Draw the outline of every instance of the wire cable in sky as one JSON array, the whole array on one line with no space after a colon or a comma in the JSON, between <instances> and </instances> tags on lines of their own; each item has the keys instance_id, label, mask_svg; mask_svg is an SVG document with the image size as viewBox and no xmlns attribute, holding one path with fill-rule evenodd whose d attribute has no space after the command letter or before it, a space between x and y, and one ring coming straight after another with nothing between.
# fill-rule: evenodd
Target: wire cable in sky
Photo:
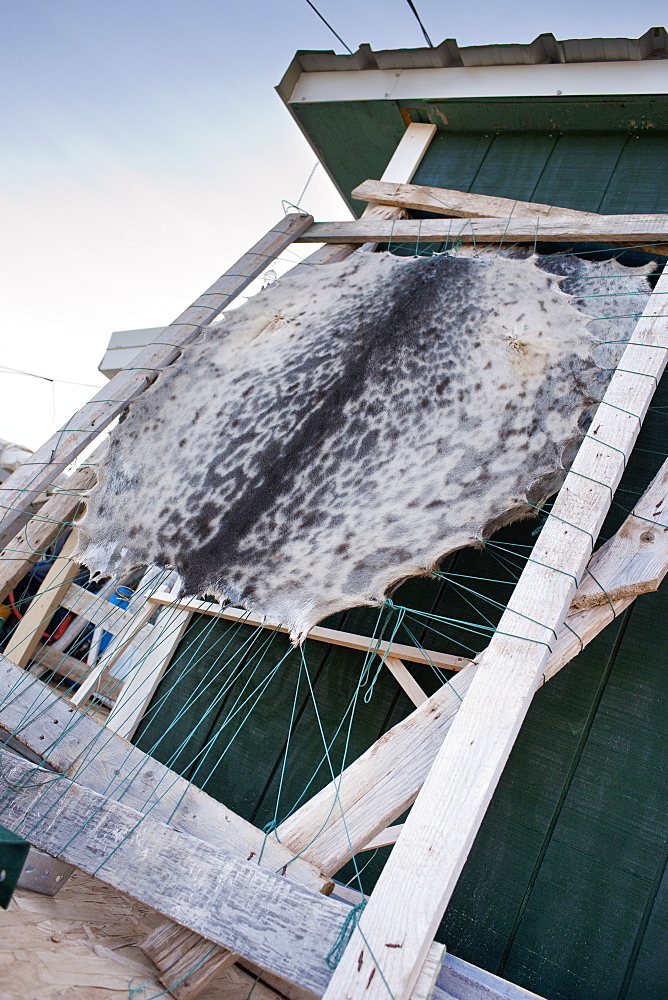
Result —
<instances>
[{"instance_id":1,"label":"wire cable in sky","mask_svg":"<svg viewBox=\"0 0 668 1000\"><path fill-rule=\"evenodd\" d=\"M83 383L44 376L0 365L0 373L4 373L17 375L21 375L46 381L52 383L58 383L74 385L99 389L103 386L93 384Z\"/></svg>"},{"instance_id":2,"label":"wire cable in sky","mask_svg":"<svg viewBox=\"0 0 668 1000\"><path fill-rule=\"evenodd\" d=\"M350 54L353 54L352 50L348 46L324 17L317 9L311 1L312 0L306 0L307 3L332 33Z\"/></svg>"},{"instance_id":3,"label":"wire cable in sky","mask_svg":"<svg viewBox=\"0 0 668 1000\"><path fill-rule=\"evenodd\" d=\"M429 47L434 48L434 46L427 32L416 8L412 0L406 0L415 17L422 31L424 37Z\"/></svg>"}]
</instances>

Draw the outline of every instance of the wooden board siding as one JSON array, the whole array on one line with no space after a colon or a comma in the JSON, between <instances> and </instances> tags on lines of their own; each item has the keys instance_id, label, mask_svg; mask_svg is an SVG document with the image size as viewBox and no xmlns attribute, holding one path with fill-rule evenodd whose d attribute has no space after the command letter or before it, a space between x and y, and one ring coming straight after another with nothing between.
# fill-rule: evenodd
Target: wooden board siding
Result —
<instances>
[{"instance_id":1,"label":"wooden board siding","mask_svg":"<svg viewBox=\"0 0 668 1000\"><path fill-rule=\"evenodd\" d=\"M487 137L439 133L414 177L413 184L455 188L479 193L559 205L569 208L606 214L620 214L635 211L662 212L668 200L668 133L627 135L613 132L552 135L516 132Z\"/></svg>"}]
</instances>

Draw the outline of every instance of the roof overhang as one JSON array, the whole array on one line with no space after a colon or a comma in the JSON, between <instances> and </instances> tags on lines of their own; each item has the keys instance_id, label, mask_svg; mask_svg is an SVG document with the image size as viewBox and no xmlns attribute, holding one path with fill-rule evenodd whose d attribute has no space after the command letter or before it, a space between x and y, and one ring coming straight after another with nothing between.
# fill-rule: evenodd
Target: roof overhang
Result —
<instances>
[{"instance_id":1,"label":"roof overhang","mask_svg":"<svg viewBox=\"0 0 668 1000\"><path fill-rule=\"evenodd\" d=\"M379 177L409 122L428 122L445 132L474 132L533 131L541 132L634 131L668 129L668 32L656 26L637 39L611 38L557 40L551 35L542 35L527 45L499 45L460 47L450 38L437 47L374 52L367 44L350 56L321 51L299 51L276 89L338 189L355 214L365 206L349 198L352 188L368 177Z\"/></svg>"},{"instance_id":2,"label":"roof overhang","mask_svg":"<svg viewBox=\"0 0 668 1000\"><path fill-rule=\"evenodd\" d=\"M639 62L617 62L537 65L461 67L419 69L306 72L300 73L287 99L290 104L321 102L385 100L417 100L467 98L530 97L657 94L668 90L668 59Z\"/></svg>"}]
</instances>

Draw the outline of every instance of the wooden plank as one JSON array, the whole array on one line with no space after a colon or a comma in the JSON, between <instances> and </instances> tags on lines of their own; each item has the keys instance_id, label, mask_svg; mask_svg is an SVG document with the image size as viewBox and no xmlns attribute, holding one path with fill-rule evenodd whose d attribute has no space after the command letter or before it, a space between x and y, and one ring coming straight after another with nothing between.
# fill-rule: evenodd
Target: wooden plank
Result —
<instances>
[{"instance_id":1,"label":"wooden plank","mask_svg":"<svg viewBox=\"0 0 668 1000\"><path fill-rule=\"evenodd\" d=\"M406 184L395 184L382 181L367 180L353 190L352 197L365 201L394 206L409 210L417 210L457 217L508 217L512 216L553 217L576 219L597 219L596 214L544 204L478 194L443 188Z\"/></svg>"},{"instance_id":2,"label":"wooden plank","mask_svg":"<svg viewBox=\"0 0 668 1000\"><path fill-rule=\"evenodd\" d=\"M33 455L32 459L7 479L0 489L7 509L0 523L0 543L5 544L19 529L23 512L28 509L32 499L59 475L108 424L124 410L128 403L154 382L160 370L172 363L178 356L182 347L196 339L200 332L278 256L313 222L311 215L293 214L283 218L170 325L133 359L132 365L124 369L105 386Z\"/></svg>"},{"instance_id":3,"label":"wooden plank","mask_svg":"<svg viewBox=\"0 0 668 1000\"><path fill-rule=\"evenodd\" d=\"M155 965L159 972L160 979L176 1000L187 1000L198 995L214 975L218 976L221 971L234 965L237 957L234 953L217 945L180 924L168 920L157 927L141 945L141 950ZM253 980L249 974L243 973L249 980L247 992ZM245 977L240 980L245 984Z\"/></svg>"},{"instance_id":4,"label":"wooden plank","mask_svg":"<svg viewBox=\"0 0 668 1000\"><path fill-rule=\"evenodd\" d=\"M424 664L435 665L449 671L460 670L470 662L467 658L438 652L433 650L424 650L404 644L377 640L372 637L316 626L308 632L307 638L366 652L371 650L381 655L387 654L402 660ZM169 593L156 592L150 596L149 601L181 609L194 611L232 621L242 621L247 624L288 633L289 629L277 623L268 621L259 615L236 608L190 598L176 599Z\"/></svg>"},{"instance_id":5,"label":"wooden plank","mask_svg":"<svg viewBox=\"0 0 668 1000\"><path fill-rule=\"evenodd\" d=\"M31 672L36 676L48 672L52 672L57 676L78 683L87 673L89 668L86 662L65 654L51 646L43 644L35 652Z\"/></svg>"},{"instance_id":6,"label":"wooden plank","mask_svg":"<svg viewBox=\"0 0 668 1000\"><path fill-rule=\"evenodd\" d=\"M383 831L375 836L365 845L364 850L367 851L375 850L381 847L394 845L403 829L403 824L397 824L393 826L389 826Z\"/></svg>"},{"instance_id":7,"label":"wooden plank","mask_svg":"<svg viewBox=\"0 0 668 1000\"><path fill-rule=\"evenodd\" d=\"M150 639L143 642L139 649L139 662L125 682L106 723L106 727L127 739L131 739L148 706L159 683L172 658L192 616L190 611L167 608L160 612L156 625L152 627Z\"/></svg>"},{"instance_id":8,"label":"wooden plank","mask_svg":"<svg viewBox=\"0 0 668 1000\"><path fill-rule=\"evenodd\" d=\"M544 1000L536 994L451 955L446 953L432 993L433 1000Z\"/></svg>"},{"instance_id":9,"label":"wooden plank","mask_svg":"<svg viewBox=\"0 0 668 1000\"><path fill-rule=\"evenodd\" d=\"M413 713L399 723L343 772L341 777L324 788L283 823L278 830L281 841L289 846L301 826L322 831L304 854L325 870L336 871L357 851L366 850L375 837L382 837L387 827L411 805L464 698L480 662L480 656ZM616 534L592 556L586 573L572 601L568 615L558 633L539 685L550 679L632 603L637 594L656 590L668 572L668 518L665 506L668 489L668 460ZM342 808L332 808L338 796ZM612 607L599 587L612 598Z\"/></svg>"},{"instance_id":10,"label":"wooden plank","mask_svg":"<svg viewBox=\"0 0 668 1000\"><path fill-rule=\"evenodd\" d=\"M382 175L382 181L401 183L410 183L429 146L437 130L436 126L419 123L410 123ZM355 243L326 245L316 251L300 264L289 270L285 276L293 276L307 271L314 266L342 261L357 250L373 249L374 243L359 248ZM393 206L388 208L371 200L363 212L362 218L374 216L386 219L402 218L404 214L404 208Z\"/></svg>"},{"instance_id":11,"label":"wooden plank","mask_svg":"<svg viewBox=\"0 0 668 1000\"><path fill-rule=\"evenodd\" d=\"M97 625L104 625L105 630L112 632L122 627L122 620L126 612L125 608L112 604L105 595L95 593L76 584L70 584L67 590L61 597L61 606L84 618L90 623Z\"/></svg>"},{"instance_id":12,"label":"wooden plank","mask_svg":"<svg viewBox=\"0 0 668 1000\"><path fill-rule=\"evenodd\" d=\"M330 882L302 858L293 860L293 853L180 776L73 706L31 675L0 656L0 725L23 746L39 754L49 766L76 779L78 783L140 811L149 811L154 820L169 823L178 831L205 838L216 849L238 853L239 857L262 856L262 864L273 870L279 870L287 865L291 880L316 891L330 887Z\"/></svg>"},{"instance_id":13,"label":"wooden plank","mask_svg":"<svg viewBox=\"0 0 668 1000\"><path fill-rule=\"evenodd\" d=\"M150 644L153 640L153 628L151 627L147 637L144 629L148 624L148 620L156 610L147 600L142 607L128 608L116 627L114 637L107 648L82 681L77 691L72 694L71 698L73 705L82 705L95 691L100 689L103 678L117 661L122 653L129 647L140 645L144 642Z\"/></svg>"},{"instance_id":14,"label":"wooden plank","mask_svg":"<svg viewBox=\"0 0 668 1000\"><path fill-rule=\"evenodd\" d=\"M7 750L0 750L1 777L0 822L16 833L29 835L32 845L75 866L240 955L321 995L331 975L324 958L335 944L350 907L304 887L279 874L174 829L115 800L109 799L67 778L55 780L52 772L23 760Z\"/></svg>"},{"instance_id":15,"label":"wooden plank","mask_svg":"<svg viewBox=\"0 0 668 1000\"><path fill-rule=\"evenodd\" d=\"M521 725L546 666L552 638L562 623L584 569L665 364L668 345L668 326L659 305L668 289L668 273L661 276L605 393L587 437L583 440L570 470L468 690L467 696L447 735L363 914L328 988L326 997L385 998L387 988L397 1000L408 998ZM381 985L367 988L370 954L379 954L386 940L399 940L403 946L384 958ZM367 962L359 961L360 950L367 955Z\"/></svg>"},{"instance_id":16,"label":"wooden plank","mask_svg":"<svg viewBox=\"0 0 668 1000\"><path fill-rule=\"evenodd\" d=\"M628 245L641 245L665 242L668 237L668 215L620 215L587 217L580 220L566 216L542 217L512 216L508 218L430 219L389 221L370 217L351 222L328 222L314 223L295 242L340 243L390 242L395 243L418 242L422 245L430 242L501 243L545 241L550 242L597 242Z\"/></svg>"},{"instance_id":17,"label":"wooden plank","mask_svg":"<svg viewBox=\"0 0 668 1000\"><path fill-rule=\"evenodd\" d=\"M436 125L421 123L411 123L408 127L386 167L382 176L382 181L398 184L409 183L423 159L437 130ZM379 202L378 198L365 198L360 199L372 202Z\"/></svg>"},{"instance_id":18,"label":"wooden plank","mask_svg":"<svg viewBox=\"0 0 668 1000\"><path fill-rule=\"evenodd\" d=\"M436 942L432 942L410 995L410 1000L430 1000L446 953L445 945Z\"/></svg>"},{"instance_id":19,"label":"wooden plank","mask_svg":"<svg viewBox=\"0 0 668 1000\"><path fill-rule=\"evenodd\" d=\"M44 631L54 613L60 605L62 598L74 576L80 571L80 566L69 558L76 547L76 532L73 530L50 568L37 592L25 611L6 648L5 656L19 666L27 666L40 643Z\"/></svg>"},{"instance_id":20,"label":"wooden plank","mask_svg":"<svg viewBox=\"0 0 668 1000\"><path fill-rule=\"evenodd\" d=\"M383 174L383 180L392 179L404 181L411 180L436 130L435 126L411 124L402 137L395 152ZM354 252L373 249L374 244L366 244L362 246L330 244L320 248L303 262L288 271L286 277L304 273L313 267L344 260ZM365 208L364 216L378 215L384 218L397 218L403 216L403 209L386 207L370 204ZM203 986L208 980L206 976L207 967L211 968L211 978L215 973L218 962L223 960L222 956L215 954L200 967L197 981ZM198 989L185 992L181 991L177 1000L184 1000L197 995ZM169 982L174 981L169 976Z\"/></svg>"},{"instance_id":21,"label":"wooden plank","mask_svg":"<svg viewBox=\"0 0 668 1000\"><path fill-rule=\"evenodd\" d=\"M90 465L86 464L77 469L70 477L65 486L60 487L20 531L0 552L0 599L4 598L23 578L33 565L44 558L47 549L63 531L65 526L76 517L83 503L83 493L94 484L95 474ZM99 455L97 449L90 460L92 464Z\"/></svg>"},{"instance_id":22,"label":"wooden plank","mask_svg":"<svg viewBox=\"0 0 668 1000\"><path fill-rule=\"evenodd\" d=\"M428 697L420 686L410 673L402 661L395 656L387 655L383 661L414 705L418 706L427 700Z\"/></svg>"}]
</instances>

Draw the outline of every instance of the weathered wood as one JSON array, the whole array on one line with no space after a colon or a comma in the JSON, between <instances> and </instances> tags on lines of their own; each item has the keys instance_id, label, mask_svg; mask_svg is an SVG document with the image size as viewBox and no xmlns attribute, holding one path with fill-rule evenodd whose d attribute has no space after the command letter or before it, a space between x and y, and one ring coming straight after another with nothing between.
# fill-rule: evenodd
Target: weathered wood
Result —
<instances>
[{"instance_id":1,"label":"weathered wood","mask_svg":"<svg viewBox=\"0 0 668 1000\"><path fill-rule=\"evenodd\" d=\"M402 137L382 176L382 180L397 183L407 183L411 181L437 130L436 126L419 123L411 123ZM361 247L354 244L330 244L318 249L304 261L287 272L286 277L304 273L314 266L338 262L345 259L357 250L373 249L375 245L371 243ZM374 217L385 219L401 219L405 213L403 208L394 206L386 207L381 204L370 201L363 213L362 218Z\"/></svg>"},{"instance_id":2,"label":"weathered wood","mask_svg":"<svg viewBox=\"0 0 668 1000\"><path fill-rule=\"evenodd\" d=\"M423 159L437 130L436 125L423 123L411 123L408 127L381 176L383 181L401 184L410 182ZM364 198L360 200L373 202L379 199Z\"/></svg>"},{"instance_id":3,"label":"weathered wood","mask_svg":"<svg viewBox=\"0 0 668 1000\"><path fill-rule=\"evenodd\" d=\"M31 500L59 475L108 424L121 413L128 403L152 384L160 371L175 360L182 347L196 339L204 328L313 222L311 215L291 214L282 219L169 326L124 369L105 386L35 453L31 460L9 477L2 486L3 502L7 509L0 523L0 543L5 544L20 527L22 514L29 507Z\"/></svg>"},{"instance_id":4,"label":"weathered wood","mask_svg":"<svg viewBox=\"0 0 668 1000\"><path fill-rule=\"evenodd\" d=\"M480 656L414 712L399 723L343 772L342 776L315 795L277 829L282 842L289 845L301 826L322 831L305 854L325 870L336 871L356 852L380 845L374 841L393 831L387 827L411 805L464 698L480 662ZM565 620L552 647L540 684L554 676L642 593L656 590L668 572L668 528L666 510L668 487L668 460L618 531L592 557ZM599 587L609 595L616 592L611 605ZM338 795L342 806L331 809Z\"/></svg>"},{"instance_id":5,"label":"weathered wood","mask_svg":"<svg viewBox=\"0 0 668 1000\"><path fill-rule=\"evenodd\" d=\"M112 632L113 638L104 652L82 681L77 691L72 694L71 699L76 706L83 704L95 691L100 689L104 677L126 649L131 646L138 646L145 642L151 643L153 636L153 628L148 625L148 620L155 612L154 606L147 601L141 606L129 607L113 629L105 626L105 630ZM149 628L148 635L145 630Z\"/></svg>"},{"instance_id":6,"label":"weathered wood","mask_svg":"<svg viewBox=\"0 0 668 1000\"><path fill-rule=\"evenodd\" d=\"M88 590L76 584L70 584L60 600L61 606L86 619L86 621L95 625L104 625L105 630L112 632L122 626L121 622L126 613L126 609L120 606L112 604L105 595Z\"/></svg>"},{"instance_id":7,"label":"weathered wood","mask_svg":"<svg viewBox=\"0 0 668 1000\"><path fill-rule=\"evenodd\" d=\"M115 800L111 800L65 777L54 778L53 773L23 760L7 750L0 750L0 823L20 835L28 834L34 846L87 872L211 940L321 995L331 975L324 959L335 943L350 907L304 887L279 874L174 829Z\"/></svg>"},{"instance_id":8,"label":"weathered wood","mask_svg":"<svg viewBox=\"0 0 668 1000\"><path fill-rule=\"evenodd\" d=\"M410 181L423 157L436 131L435 125L411 124L402 137L395 152L383 174L383 180ZM327 245L319 249L305 261L291 269L286 276L291 276L305 272L312 267L344 260L354 252L373 248L373 243L358 247L354 245ZM364 211L364 217L375 216L387 219L399 218L404 214L401 208L385 208L379 205L369 204ZM206 981L206 969L211 968L211 978L215 974L218 961L223 959L217 953L200 966L199 980L203 985ZM255 624L264 624L260 618Z\"/></svg>"},{"instance_id":9,"label":"weathered wood","mask_svg":"<svg viewBox=\"0 0 668 1000\"><path fill-rule=\"evenodd\" d=\"M418 242L422 245L431 242L495 243L530 242L537 240L545 242L597 242L630 245L660 244L668 241L668 215L619 215L590 217L579 220L566 216L546 217L513 216L509 218L430 219L387 221L371 217L352 222L329 222L315 223L298 238L297 242L338 243L392 242L393 244Z\"/></svg>"},{"instance_id":10,"label":"weathered wood","mask_svg":"<svg viewBox=\"0 0 668 1000\"><path fill-rule=\"evenodd\" d=\"M597 214L564 208L557 206L465 192L457 190L417 185L388 183L384 181L366 180L352 191L352 198L412 210L417 210L450 216L491 218L496 217L525 216L554 217L574 219L597 219Z\"/></svg>"},{"instance_id":11,"label":"weathered wood","mask_svg":"<svg viewBox=\"0 0 668 1000\"><path fill-rule=\"evenodd\" d=\"M375 850L384 846L390 846L395 843L403 829L403 824L397 824L393 826L389 826L383 831L375 836L365 845L364 850L367 851Z\"/></svg>"},{"instance_id":12,"label":"weathered wood","mask_svg":"<svg viewBox=\"0 0 668 1000\"><path fill-rule=\"evenodd\" d=\"M563 621L585 566L666 361L668 329L659 304L668 289L668 273L657 281L657 293L651 296L596 415L589 435L584 439L489 646L472 681L467 696L446 737L331 982L326 998L384 998L388 988L396 1000L407 1000L454 887L542 674L550 651L549 641ZM377 987L367 982L370 954L378 954L388 939L402 942L383 962L383 978ZM635 345L655 345L659 350Z\"/></svg>"},{"instance_id":13,"label":"weathered wood","mask_svg":"<svg viewBox=\"0 0 668 1000\"><path fill-rule=\"evenodd\" d=\"M320 791L278 826L277 835L282 843L296 852L303 830L313 830L315 838L304 850L304 857L322 859L322 870L337 871L356 853L365 849L370 840L380 833L412 804L456 715L477 668L470 665L461 671L418 708L381 737L373 746L348 766L341 776Z\"/></svg>"},{"instance_id":14,"label":"weathered wood","mask_svg":"<svg viewBox=\"0 0 668 1000\"><path fill-rule=\"evenodd\" d=\"M131 739L147 707L185 632L192 614L188 611L166 608L159 615L155 625L151 629L150 637L144 640L138 650L138 664L126 679L105 726L126 739Z\"/></svg>"},{"instance_id":15,"label":"weathered wood","mask_svg":"<svg viewBox=\"0 0 668 1000\"><path fill-rule=\"evenodd\" d=\"M426 958L419 973L414 986L410 995L410 1000L430 1000L446 953L446 946L433 941L428 950Z\"/></svg>"},{"instance_id":16,"label":"weathered wood","mask_svg":"<svg viewBox=\"0 0 668 1000\"><path fill-rule=\"evenodd\" d=\"M372 637L316 626L308 633L307 638L366 652L372 650L380 655L387 654L398 659L424 664L435 665L449 671L460 670L470 662L467 658L388 641L380 641ZM175 608L193 611L207 615L287 633L289 629L277 623L268 621L259 615L236 608L190 598L176 600L171 594L157 592L149 597L149 601Z\"/></svg>"},{"instance_id":17,"label":"weathered wood","mask_svg":"<svg viewBox=\"0 0 668 1000\"><path fill-rule=\"evenodd\" d=\"M153 962L159 971L160 979L176 1000L190 1000L198 995L214 975L233 965L237 957L234 953L222 948L185 927L169 920L158 926L141 945L141 949ZM247 991L253 980L248 973L242 974L249 979ZM241 982L245 984L243 976Z\"/></svg>"},{"instance_id":18,"label":"weathered wood","mask_svg":"<svg viewBox=\"0 0 668 1000\"><path fill-rule=\"evenodd\" d=\"M319 874L310 863L300 858L293 860L293 853L174 772L81 712L42 683L0 656L0 725L22 745L39 754L49 766L76 779L78 783L141 812L148 812L155 821L168 822L176 830L206 839L214 848L235 853L242 858L262 856L262 864L272 870L279 870L287 865L290 879L316 891L330 886L329 880Z\"/></svg>"},{"instance_id":19,"label":"weathered wood","mask_svg":"<svg viewBox=\"0 0 668 1000\"><path fill-rule=\"evenodd\" d=\"M30 603L24 611L23 616L11 637L5 651L5 656L19 666L27 666L40 643L44 631L54 613L60 605L62 598L70 584L81 568L69 558L76 546L76 532L73 530Z\"/></svg>"},{"instance_id":20,"label":"weathered wood","mask_svg":"<svg viewBox=\"0 0 668 1000\"><path fill-rule=\"evenodd\" d=\"M536 994L513 984L449 954L446 954L432 994L433 1000L544 1000Z\"/></svg>"},{"instance_id":21,"label":"weathered wood","mask_svg":"<svg viewBox=\"0 0 668 1000\"><path fill-rule=\"evenodd\" d=\"M395 656L391 655L386 655L383 662L393 675L414 705L418 706L427 700L427 696L420 686L410 673L402 661Z\"/></svg>"},{"instance_id":22,"label":"weathered wood","mask_svg":"<svg viewBox=\"0 0 668 1000\"><path fill-rule=\"evenodd\" d=\"M64 486L42 505L39 511L0 552L0 599L4 598L23 578L33 565L44 558L47 549L63 531L65 526L76 517L83 503L83 492L93 484L96 474L88 464L75 471ZM97 452L90 459L94 462Z\"/></svg>"},{"instance_id":23,"label":"weathered wood","mask_svg":"<svg viewBox=\"0 0 668 1000\"><path fill-rule=\"evenodd\" d=\"M32 674L39 677L41 673L52 672L58 677L78 683L87 674L89 667L85 662L74 657L64 654L53 646L41 644L34 653L32 665L30 669Z\"/></svg>"}]
</instances>

